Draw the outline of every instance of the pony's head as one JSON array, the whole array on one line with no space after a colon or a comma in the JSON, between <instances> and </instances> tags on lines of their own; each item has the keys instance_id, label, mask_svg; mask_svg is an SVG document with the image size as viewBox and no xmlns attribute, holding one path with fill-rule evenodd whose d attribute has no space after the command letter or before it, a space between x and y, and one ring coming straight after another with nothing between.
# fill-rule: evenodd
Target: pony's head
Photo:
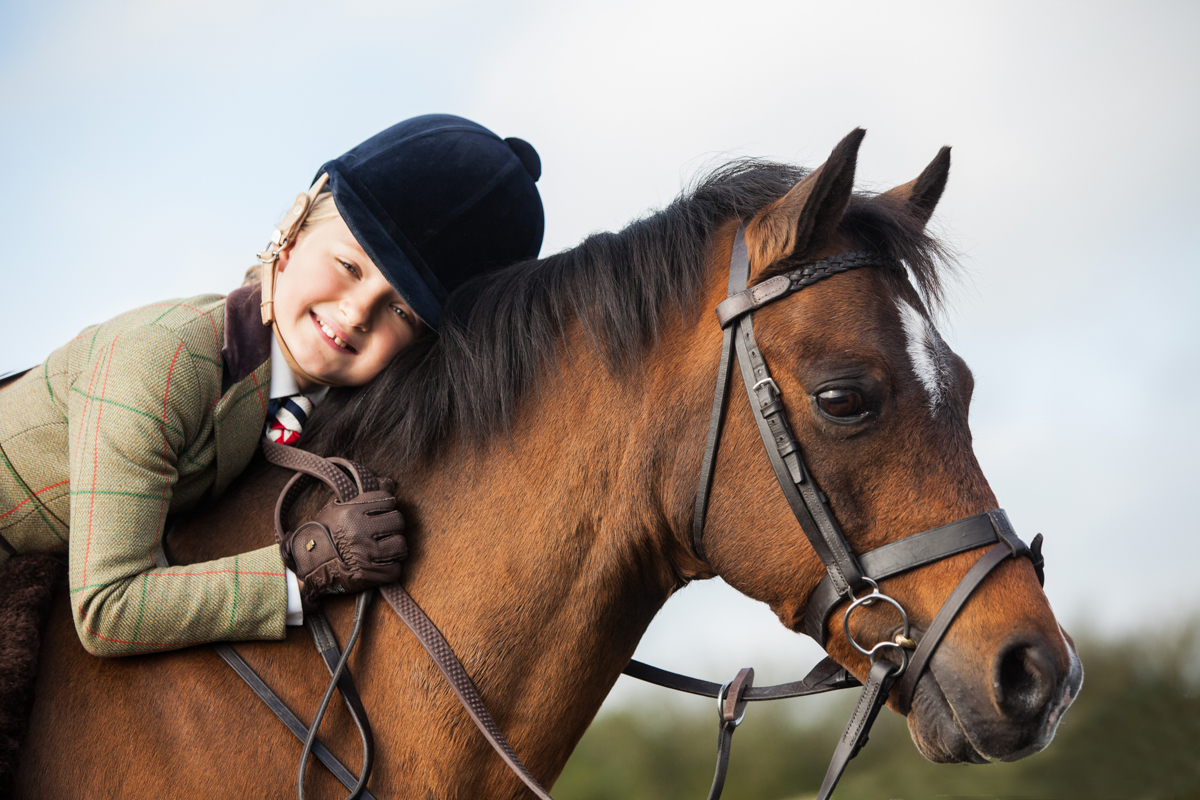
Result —
<instances>
[{"instance_id":1,"label":"pony's head","mask_svg":"<svg viewBox=\"0 0 1200 800\"><path fill-rule=\"evenodd\" d=\"M753 286L810 262L850 251L867 251L906 265L917 287L899 270L865 268L830 277L754 312L754 336L784 402L786 416L804 459L853 551L860 554L917 533L998 507L974 454L967 416L974 384L970 370L937 333L931 311L939 300L939 245L923 231L946 185L950 159L945 147L916 180L874 197L852 193L856 156L863 132L857 129L837 146L827 162L748 218L744 234ZM1014 558L996 568L965 603L915 686L908 719L913 740L929 760L944 762L1021 758L1046 746L1082 682L1082 670L1072 644L1056 620L1029 559ZM697 456L694 448L682 448L675 480L678 573L687 578L717 574L745 594L767 602L785 626L800 632L815 587L826 571L780 491L744 391L735 377L719 447L702 554L691 548L691 505ZM881 590L903 604L918 639L984 549L976 548L883 580ZM711 382L717 367L718 325L703 318L688 343L693 385ZM862 680L871 666L843 632L843 600L818 635L830 654ZM888 605L877 603L850 616L849 631L858 642L889 641L895 635L899 618ZM715 238L705 301L711 308L726 296L725 278L738 220L731 220Z\"/></svg>"}]
</instances>

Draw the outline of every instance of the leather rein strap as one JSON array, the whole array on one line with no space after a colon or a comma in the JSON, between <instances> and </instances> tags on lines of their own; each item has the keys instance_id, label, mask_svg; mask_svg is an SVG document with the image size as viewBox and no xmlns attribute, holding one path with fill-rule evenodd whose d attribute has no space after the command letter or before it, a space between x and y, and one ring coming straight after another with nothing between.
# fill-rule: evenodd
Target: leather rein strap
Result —
<instances>
[{"instance_id":1,"label":"leather rein strap","mask_svg":"<svg viewBox=\"0 0 1200 800\"><path fill-rule=\"evenodd\" d=\"M455 694L488 742L515 774L540 800L554 800L522 763L487 710L477 689L442 634L399 583L380 587L380 593L429 654ZM283 521L290 506L304 489L305 477L310 476L321 478L343 500L353 496L356 483L359 491L370 491L379 486L378 478L365 467L352 461L336 458L327 459L293 447L281 446L264 438L263 445L264 453L270 462L299 472L285 486L276 505L275 518L277 537L282 536ZM319 717L308 733L309 740L313 738ZM331 649L336 653L336 641L330 633ZM335 774L350 788L336 769ZM322 708L329 698L328 690ZM341 773L349 773L342 766ZM365 591L360 597L371 594Z\"/></svg>"},{"instance_id":2,"label":"leather rein strap","mask_svg":"<svg viewBox=\"0 0 1200 800\"><path fill-rule=\"evenodd\" d=\"M369 776L371 766L369 750L364 740L364 761L362 772L357 777L314 736L315 726L305 725L297 716L232 646L226 643L215 643L210 647L221 657L298 740L307 744L313 738L309 748L314 756L348 789L352 791L351 797L375 800L374 796L365 788L365 776ZM331 682L342 692L345 703L362 735L366 721L365 711L347 671ZM156 567L171 566L160 543L155 554ZM314 640L332 675L336 668L336 661L332 665L316 636L313 632ZM324 620L324 625L332 638L332 630ZM315 630L306 618L310 633ZM358 599L362 600L369 593L363 593ZM313 719L319 724L319 717Z\"/></svg>"}]
</instances>

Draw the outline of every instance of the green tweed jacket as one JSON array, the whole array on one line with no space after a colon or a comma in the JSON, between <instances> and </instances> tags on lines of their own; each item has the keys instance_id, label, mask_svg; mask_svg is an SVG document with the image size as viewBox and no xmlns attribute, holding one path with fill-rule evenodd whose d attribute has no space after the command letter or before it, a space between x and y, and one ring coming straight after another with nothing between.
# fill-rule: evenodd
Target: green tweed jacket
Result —
<instances>
[{"instance_id":1,"label":"green tweed jacket","mask_svg":"<svg viewBox=\"0 0 1200 800\"><path fill-rule=\"evenodd\" d=\"M270 331L260 324L258 287L246 287L224 297L210 295L149 305L88 329L0 393L0 533L17 553L68 552L71 606L79 636L90 653L107 656L152 652L212 641L284 638L287 603L284 567L276 546L202 564L155 569L151 552L162 535L166 516L221 494L252 459L264 427L270 382Z\"/></svg>"}]
</instances>

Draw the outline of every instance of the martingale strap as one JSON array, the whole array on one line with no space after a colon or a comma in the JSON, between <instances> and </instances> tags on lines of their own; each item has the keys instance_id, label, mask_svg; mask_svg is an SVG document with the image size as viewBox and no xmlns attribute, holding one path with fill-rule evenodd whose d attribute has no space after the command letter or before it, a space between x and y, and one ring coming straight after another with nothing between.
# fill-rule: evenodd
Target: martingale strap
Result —
<instances>
[{"instance_id":1,"label":"martingale strap","mask_svg":"<svg viewBox=\"0 0 1200 800\"><path fill-rule=\"evenodd\" d=\"M347 665L348 659L361 632L367 610L374 595L374 591L366 590L358 594L355 601L354 623L344 651L339 650L336 635L322 612L305 616L305 625L312 636L315 645L330 674L331 678L304 740L297 777L298 799L305 800L304 786L309 754L315 749L317 732L336 687L339 692L359 732L363 751L363 761L357 781L349 787L350 793L345 800L354 800L363 796L373 767L374 753L374 739L365 708Z\"/></svg>"},{"instance_id":2,"label":"martingale strap","mask_svg":"<svg viewBox=\"0 0 1200 800\"><path fill-rule=\"evenodd\" d=\"M718 714L720 722L718 738L717 764L707 800L719 800L724 787L732 745L732 736L743 720L747 701L745 697L746 691L752 687L754 672L753 668L742 668L731 682L724 685L718 698Z\"/></svg>"},{"instance_id":3,"label":"martingale strap","mask_svg":"<svg viewBox=\"0 0 1200 800\"><path fill-rule=\"evenodd\" d=\"M724 787L734 732L741 723L747 702L783 699L813 695L862 685L851 673L831 658L827 657L817 664L804 679L794 682L763 687L753 687L753 668L743 668L732 682L722 685L682 675L632 660L623 671L626 675L670 689L718 699L718 713L719 721L717 762L708 800L718 800ZM843 761L838 768L839 775L846 765Z\"/></svg>"},{"instance_id":4,"label":"martingale strap","mask_svg":"<svg viewBox=\"0 0 1200 800\"><path fill-rule=\"evenodd\" d=\"M310 730L268 686L257 673L230 645L222 643L213 645L214 651L222 657L298 740L305 742ZM351 771L319 741L314 741L311 752L347 789L354 790L358 781ZM358 796L367 800L376 800L369 790L363 788Z\"/></svg>"}]
</instances>

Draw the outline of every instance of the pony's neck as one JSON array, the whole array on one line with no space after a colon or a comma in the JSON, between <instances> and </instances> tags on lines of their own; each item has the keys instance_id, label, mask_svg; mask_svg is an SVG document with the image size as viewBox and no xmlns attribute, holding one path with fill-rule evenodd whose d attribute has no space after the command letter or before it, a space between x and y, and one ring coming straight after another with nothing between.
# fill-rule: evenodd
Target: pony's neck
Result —
<instances>
[{"instance_id":1,"label":"pony's neck","mask_svg":"<svg viewBox=\"0 0 1200 800\"><path fill-rule=\"evenodd\" d=\"M557 371L550 370L546 387L517 414L511 436L483 445L459 444L438 456L435 467L397 476L402 503L409 519L410 554L403 583L447 638L517 751L536 775L556 776L635 649L645 629L678 582L667 550L674 540L661 511L654 455L668 431L651 429L658 422L646 410L647 397L634 380L611 377L591 348L575 339ZM477 736L424 751L444 753L446 774L481 770L478 780L493 787L499 763ZM442 707L440 716L467 719L464 713ZM401 668L396 681L410 683L414 671ZM450 691L438 685L433 691L452 706ZM388 693L402 697L414 688L397 685Z\"/></svg>"}]
</instances>

